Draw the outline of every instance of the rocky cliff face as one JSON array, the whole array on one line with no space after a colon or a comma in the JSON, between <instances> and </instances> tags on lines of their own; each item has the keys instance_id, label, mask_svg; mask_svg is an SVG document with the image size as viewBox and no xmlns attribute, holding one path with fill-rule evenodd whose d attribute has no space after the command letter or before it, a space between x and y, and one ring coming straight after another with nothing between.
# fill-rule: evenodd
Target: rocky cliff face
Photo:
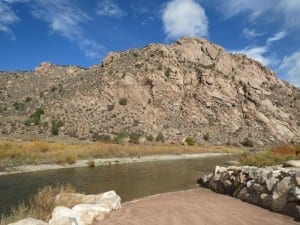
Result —
<instances>
[{"instance_id":1,"label":"rocky cliff face","mask_svg":"<svg viewBox=\"0 0 300 225\"><path fill-rule=\"evenodd\" d=\"M229 54L221 47L202 39L182 38L171 45L151 44L143 48L108 54L101 65L96 65L88 69L69 66L56 66L49 63L43 63L32 72L0 72L0 132L4 135L51 135L51 121L60 120L64 122L64 126L59 128L59 135L87 139L104 134L115 135L122 132L130 133L134 132L144 136L151 135L155 137L160 131L169 142L181 142L185 137L191 136L201 144L209 143L213 144L240 143L246 139L252 140L257 144L284 142L300 142L300 90L278 79L274 73L257 62L242 55ZM41 108L45 111L37 125L23 123L34 113L37 108Z\"/></svg>"}]
</instances>

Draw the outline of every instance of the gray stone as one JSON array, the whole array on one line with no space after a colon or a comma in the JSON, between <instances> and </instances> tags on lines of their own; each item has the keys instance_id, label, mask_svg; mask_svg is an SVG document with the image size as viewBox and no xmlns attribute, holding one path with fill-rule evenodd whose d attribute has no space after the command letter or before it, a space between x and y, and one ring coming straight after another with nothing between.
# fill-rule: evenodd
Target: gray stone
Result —
<instances>
[{"instance_id":1,"label":"gray stone","mask_svg":"<svg viewBox=\"0 0 300 225\"><path fill-rule=\"evenodd\" d=\"M259 173L259 169L257 168L250 168L249 171L249 178L254 180L258 179Z\"/></svg>"},{"instance_id":2,"label":"gray stone","mask_svg":"<svg viewBox=\"0 0 300 225\"><path fill-rule=\"evenodd\" d=\"M233 194L233 197L238 198L237 196L238 196L241 191L245 186L242 184L240 184L235 190Z\"/></svg>"},{"instance_id":3,"label":"gray stone","mask_svg":"<svg viewBox=\"0 0 300 225\"><path fill-rule=\"evenodd\" d=\"M52 219L49 221L49 225L73 225L77 223L76 219L75 218L65 217L60 217L56 219Z\"/></svg>"},{"instance_id":4,"label":"gray stone","mask_svg":"<svg viewBox=\"0 0 300 225\"><path fill-rule=\"evenodd\" d=\"M300 170L296 170L295 176L296 182L296 184L300 186Z\"/></svg>"},{"instance_id":5,"label":"gray stone","mask_svg":"<svg viewBox=\"0 0 300 225\"><path fill-rule=\"evenodd\" d=\"M282 209L287 203L288 198L289 190L295 183L294 179L290 177L286 177L284 178L276 184L273 190L272 198L273 198L272 210L277 211L281 211Z\"/></svg>"},{"instance_id":6,"label":"gray stone","mask_svg":"<svg viewBox=\"0 0 300 225\"><path fill-rule=\"evenodd\" d=\"M264 208L271 209L272 207L273 199L271 194L262 193L261 195L260 193L259 201L259 205L263 207Z\"/></svg>"},{"instance_id":7,"label":"gray stone","mask_svg":"<svg viewBox=\"0 0 300 225\"><path fill-rule=\"evenodd\" d=\"M72 213L71 209L63 206L58 206L57 208L56 206L52 212L52 216L51 219L56 219L62 217L72 217Z\"/></svg>"},{"instance_id":8,"label":"gray stone","mask_svg":"<svg viewBox=\"0 0 300 225\"><path fill-rule=\"evenodd\" d=\"M236 197L244 201L254 204L258 204L259 202L259 194L254 192L249 192L249 191L245 186Z\"/></svg>"},{"instance_id":9,"label":"gray stone","mask_svg":"<svg viewBox=\"0 0 300 225\"><path fill-rule=\"evenodd\" d=\"M110 191L96 196L96 204L100 204L104 207L108 208L110 210L117 210L121 208L121 199L119 195L117 195L115 191Z\"/></svg>"},{"instance_id":10,"label":"gray stone","mask_svg":"<svg viewBox=\"0 0 300 225\"><path fill-rule=\"evenodd\" d=\"M248 193L248 189L245 187L244 186L238 194L237 193L237 198L245 201L246 200L250 197L250 193Z\"/></svg>"},{"instance_id":11,"label":"gray stone","mask_svg":"<svg viewBox=\"0 0 300 225\"><path fill-rule=\"evenodd\" d=\"M17 222L9 224L7 225L47 225L49 224L43 221L31 218L27 218L22 220L21 220Z\"/></svg>"},{"instance_id":12,"label":"gray stone","mask_svg":"<svg viewBox=\"0 0 300 225\"><path fill-rule=\"evenodd\" d=\"M216 166L215 169L214 175L215 173L215 175L221 173L223 173L227 171L227 168L225 167Z\"/></svg>"},{"instance_id":13,"label":"gray stone","mask_svg":"<svg viewBox=\"0 0 300 225\"><path fill-rule=\"evenodd\" d=\"M270 192L272 191L274 187L279 181L279 179L271 177L272 178L268 178L266 181L267 190Z\"/></svg>"},{"instance_id":14,"label":"gray stone","mask_svg":"<svg viewBox=\"0 0 300 225\"><path fill-rule=\"evenodd\" d=\"M72 214L75 219L76 219L77 223L77 225L92 225L94 222L103 220L105 215L111 211L109 208L106 208L101 205L97 204L79 204L72 208Z\"/></svg>"},{"instance_id":15,"label":"gray stone","mask_svg":"<svg viewBox=\"0 0 300 225\"><path fill-rule=\"evenodd\" d=\"M286 162L283 164L283 167L293 167L300 168L300 160L290 160Z\"/></svg>"},{"instance_id":16,"label":"gray stone","mask_svg":"<svg viewBox=\"0 0 300 225\"><path fill-rule=\"evenodd\" d=\"M260 169L259 172L258 182L261 184L266 184L266 181L271 172L271 170L265 169Z\"/></svg>"},{"instance_id":17,"label":"gray stone","mask_svg":"<svg viewBox=\"0 0 300 225\"><path fill-rule=\"evenodd\" d=\"M203 187L208 187L210 179L209 179L207 175L203 175L205 176L201 176L197 181L198 184Z\"/></svg>"},{"instance_id":18,"label":"gray stone","mask_svg":"<svg viewBox=\"0 0 300 225\"><path fill-rule=\"evenodd\" d=\"M258 183L254 183L252 186L253 190L254 190L258 193L261 193L266 192L266 186L262 185Z\"/></svg>"},{"instance_id":19,"label":"gray stone","mask_svg":"<svg viewBox=\"0 0 300 225\"><path fill-rule=\"evenodd\" d=\"M275 170L271 171L271 172L267 174L267 179L274 178L280 178L281 174L281 170Z\"/></svg>"},{"instance_id":20,"label":"gray stone","mask_svg":"<svg viewBox=\"0 0 300 225\"><path fill-rule=\"evenodd\" d=\"M241 183L246 183L248 179L248 175L244 174L246 173L240 172L239 177L240 184Z\"/></svg>"},{"instance_id":21,"label":"gray stone","mask_svg":"<svg viewBox=\"0 0 300 225\"><path fill-rule=\"evenodd\" d=\"M297 220L299 220L300 218L300 206L295 203L287 203L283 208L281 212L282 212L282 213L295 218Z\"/></svg>"},{"instance_id":22,"label":"gray stone","mask_svg":"<svg viewBox=\"0 0 300 225\"><path fill-rule=\"evenodd\" d=\"M222 174L216 174L213 176L213 180L216 181L220 181L221 175Z\"/></svg>"},{"instance_id":23,"label":"gray stone","mask_svg":"<svg viewBox=\"0 0 300 225\"><path fill-rule=\"evenodd\" d=\"M250 189L255 182L254 180L249 180L246 184L247 188Z\"/></svg>"},{"instance_id":24,"label":"gray stone","mask_svg":"<svg viewBox=\"0 0 300 225\"><path fill-rule=\"evenodd\" d=\"M225 182L225 181L230 179L230 177L229 173L225 172L227 173L222 173L221 178L220 177L221 182Z\"/></svg>"},{"instance_id":25,"label":"gray stone","mask_svg":"<svg viewBox=\"0 0 300 225\"><path fill-rule=\"evenodd\" d=\"M289 191L288 198L288 202L300 202L300 187L298 186L294 186L290 188Z\"/></svg>"}]
</instances>

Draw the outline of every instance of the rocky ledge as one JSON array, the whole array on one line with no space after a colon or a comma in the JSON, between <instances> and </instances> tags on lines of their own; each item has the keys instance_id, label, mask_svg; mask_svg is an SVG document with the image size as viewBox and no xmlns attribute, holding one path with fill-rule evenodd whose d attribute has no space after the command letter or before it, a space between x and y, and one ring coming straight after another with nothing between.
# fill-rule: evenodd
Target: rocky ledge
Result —
<instances>
[{"instance_id":1,"label":"rocky ledge","mask_svg":"<svg viewBox=\"0 0 300 225\"><path fill-rule=\"evenodd\" d=\"M300 220L300 168L296 167L300 162L290 161L281 166L266 167L262 168L247 166L231 166L226 168L217 166L216 167L214 172L208 175L203 176L198 179L198 183L200 186L209 188L218 193L226 194L242 200L252 204L258 205L267 209L294 217L296 220Z\"/></svg>"},{"instance_id":2,"label":"rocky ledge","mask_svg":"<svg viewBox=\"0 0 300 225\"><path fill-rule=\"evenodd\" d=\"M61 194L56 197L56 202L68 202L69 205L75 205L74 207L70 208L63 206L59 206L54 209L52 213L52 217L48 223L43 221L30 218L25 219L8 225L76 225L90 225L95 222L103 220L105 216L113 210L120 209L121 205L121 199L113 190L108 192L96 195L85 195L77 193L67 193Z\"/></svg>"}]
</instances>

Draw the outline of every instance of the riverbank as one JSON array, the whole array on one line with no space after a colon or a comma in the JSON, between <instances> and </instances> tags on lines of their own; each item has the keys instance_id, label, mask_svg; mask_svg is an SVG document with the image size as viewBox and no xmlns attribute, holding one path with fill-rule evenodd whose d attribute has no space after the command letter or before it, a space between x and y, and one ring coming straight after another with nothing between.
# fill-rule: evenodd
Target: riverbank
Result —
<instances>
[{"instance_id":1,"label":"riverbank","mask_svg":"<svg viewBox=\"0 0 300 225\"><path fill-rule=\"evenodd\" d=\"M170 224L175 225L214 225L218 224L227 225L254 225L252 224L261 225L294 225L299 224L290 217L275 213L241 201L225 195L220 195L206 189L201 188L193 190L169 193L149 197L135 201L122 204L122 208L120 210L113 212L102 221L92 225L115 225L120 224L141 225L156 225L154 224L166 225Z\"/></svg>"},{"instance_id":2,"label":"riverbank","mask_svg":"<svg viewBox=\"0 0 300 225\"><path fill-rule=\"evenodd\" d=\"M153 155L137 157L113 158L101 158L90 160L79 160L72 164L49 164L29 165L17 166L11 167L2 172L0 172L0 176L15 174L20 173L32 172L48 170L65 169L69 168L92 167L105 166L118 164L141 163L145 162L164 161L172 160L193 159L197 159L209 157L216 157L230 154L226 153L195 153L193 154L177 154L157 155Z\"/></svg>"}]
</instances>

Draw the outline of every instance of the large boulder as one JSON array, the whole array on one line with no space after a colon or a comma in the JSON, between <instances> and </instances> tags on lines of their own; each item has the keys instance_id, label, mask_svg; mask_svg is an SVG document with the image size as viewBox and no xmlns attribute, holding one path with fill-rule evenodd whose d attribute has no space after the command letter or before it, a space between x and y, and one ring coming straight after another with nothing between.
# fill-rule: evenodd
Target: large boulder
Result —
<instances>
[{"instance_id":1,"label":"large boulder","mask_svg":"<svg viewBox=\"0 0 300 225\"><path fill-rule=\"evenodd\" d=\"M71 208L76 205L81 204L104 204L111 207L111 209L117 209L120 207L121 199L116 193L115 191L110 191L108 192L96 195L86 195L78 193L63 193L56 196L56 200L55 200L57 205L63 205Z\"/></svg>"},{"instance_id":2,"label":"large boulder","mask_svg":"<svg viewBox=\"0 0 300 225\"><path fill-rule=\"evenodd\" d=\"M295 219L299 221L300 219L300 206L295 203L288 203L283 207L282 212L282 213L295 218Z\"/></svg>"},{"instance_id":3,"label":"large boulder","mask_svg":"<svg viewBox=\"0 0 300 225\"><path fill-rule=\"evenodd\" d=\"M106 208L99 204L79 204L72 208L72 212L73 218L75 218L77 222L77 225L92 225L94 222L103 220L105 215L109 213L111 211L110 208Z\"/></svg>"},{"instance_id":4,"label":"large boulder","mask_svg":"<svg viewBox=\"0 0 300 225\"><path fill-rule=\"evenodd\" d=\"M71 217L60 217L56 219L51 219L51 221L49 221L49 225L73 225L77 223L76 219Z\"/></svg>"},{"instance_id":5,"label":"large boulder","mask_svg":"<svg viewBox=\"0 0 300 225\"><path fill-rule=\"evenodd\" d=\"M291 167L300 168L300 160L291 160L286 162L282 165L285 167Z\"/></svg>"},{"instance_id":6,"label":"large boulder","mask_svg":"<svg viewBox=\"0 0 300 225\"><path fill-rule=\"evenodd\" d=\"M47 225L49 224L43 221L31 218L27 218L22 220L21 220L17 222L9 224L7 225Z\"/></svg>"},{"instance_id":7,"label":"large boulder","mask_svg":"<svg viewBox=\"0 0 300 225\"><path fill-rule=\"evenodd\" d=\"M286 177L276 184L273 190L273 196L272 194L273 201L272 206L272 210L277 211L281 211L287 202L289 191L290 188L294 185L295 185L295 180L291 177Z\"/></svg>"},{"instance_id":8,"label":"large boulder","mask_svg":"<svg viewBox=\"0 0 300 225\"><path fill-rule=\"evenodd\" d=\"M288 202L300 202L300 187L298 186L293 186L289 191L288 198Z\"/></svg>"},{"instance_id":9,"label":"large boulder","mask_svg":"<svg viewBox=\"0 0 300 225\"><path fill-rule=\"evenodd\" d=\"M63 203L67 205L71 205L71 209L63 206L59 206L54 209L52 213L52 217L48 224L53 225L74 225L72 224L81 225L90 225L97 221L100 221L104 219L104 216L113 210L118 210L121 206L121 198L117 195L115 191L111 191L96 195L85 195L77 193L61 194L56 197L56 203Z\"/></svg>"},{"instance_id":10,"label":"large boulder","mask_svg":"<svg viewBox=\"0 0 300 225\"><path fill-rule=\"evenodd\" d=\"M72 221L76 220L73 217L71 209L62 206L58 206L53 210L51 220L49 222L50 225L72 225Z\"/></svg>"}]
</instances>

